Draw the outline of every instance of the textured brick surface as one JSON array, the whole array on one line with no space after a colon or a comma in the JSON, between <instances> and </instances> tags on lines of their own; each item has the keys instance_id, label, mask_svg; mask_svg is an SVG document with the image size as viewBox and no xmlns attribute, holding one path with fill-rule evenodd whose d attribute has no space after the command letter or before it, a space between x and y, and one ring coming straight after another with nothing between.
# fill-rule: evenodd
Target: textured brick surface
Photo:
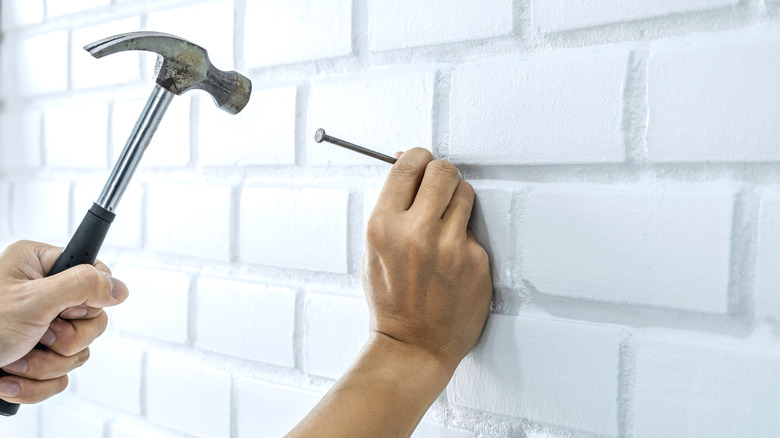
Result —
<instances>
[{"instance_id":1,"label":"textured brick surface","mask_svg":"<svg viewBox=\"0 0 780 438\"><path fill-rule=\"evenodd\" d=\"M648 109L647 146L649 158L654 161L665 162L752 161L779 161L780 157L776 142L780 129L773 121L780 117L780 83L774 80L780 72L780 62L770 55L780 49L780 39L765 40L714 41L683 47L661 47L652 51L648 63L648 80L647 99Z\"/></svg>"},{"instance_id":2,"label":"textured brick surface","mask_svg":"<svg viewBox=\"0 0 780 438\"><path fill-rule=\"evenodd\" d=\"M199 126L199 162L203 165L254 165L295 164L295 148L296 89L291 86L271 89L253 89L251 99L239 115L230 115L216 108L211 98L201 98Z\"/></svg>"},{"instance_id":3,"label":"textured brick surface","mask_svg":"<svg viewBox=\"0 0 780 438\"><path fill-rule=\"evenodd\" d=\"M181 344L188 340L188 297L190 282L189 277L185 274L155 269L138 268L124 265L116 265L112 270L114 276L127 284L131 295L122 306L110 309L110 323L113 329L120 331Z\"/></svg>"},{"instance_id":4,"label":"textured brick surface","mask_svg":"<svg viewBox=\"0 0 780 438\"><path fill-rule=\"evenodd\" d=\"M739 0L665 0L649 2L626 2L618 0L594 0L586 2L568 2L564 0L539 0L534 3L533 11L534 23L538 29L544 32L550 32L591 27L608 24L639 20L655 17L733 6L737 4Z\"/></svg>"},{"instance_id":5,"label":"textured brick surface","mask_svg":"<svg viewBox=\"0 0 780 438\"><path fill-rule=\"evenodd\" d=\"M107 158L107 132L108 128L107 105L100 103L62 106L53 106L47 109L44 114L44 128L46 163L52 167L89 168L104 168L108 167Z\"/></svg>"},{"instance_id":6,"label":"textured brick surface","mask_svg":"<svg viewBox=\"0 0 780 438\"><path fill-rule=\"evenodd\" d=\"M197 300L197 345L205 349L234 356L285 366L294 366L293 338L295 327L295 293L289 289L269 287L261 285L206 278L201 278L198 283ZM230 315L229 321L225 321L225 315ZM252 332L249 336L246 332L247 328Z\"/></svg>"},{"instance_id":7,"label":"textured brick surface","mask_svg":"<svg viewBox=\"0 0 780 438\"><path fill-rule=\"evenodd\" d=\"M771 191L765 194L761 202L759 227L758 260L758 310L760 314L767 315L776 320L780 320L780 190L775 186Z\"/></svg>"},{"instance_id":8,"label":"textured brick surface","mask_svg":"<svg viewBox=\"0 0 780 438\"><path fill-rule=\"evenodd\" d=\"M238 382L237 408L238 414L238 436L242 438L271 438L283 436L293 428L316 404L323 395L310 391L276 385L250 379L243 379Z\"/></svg>"},{"instance_id":9,"label":"textured brick surface","mask_svg":"<svg viewBox=\"0 0 780 438\"><path fill-rule=\"evenodd\" d=\"M462 65L455 69L452 78L450 133L450 159L459 162L486 164L531 164L605 162L618 162L624 159L622 123L623 110L622 99L627 71L628 53L624 51L596 52L579 50L542 58L510 57Z\"/></svg>"},{"instance_id":10,"label":"textured brick surface","mask_svg":"<svg viewBox=\"0 0 780 438\"><path fill-rule=\"evenodd\" d=\"M110 4L110 0L76 0L70 1L57 1L47 2L47 13L50 17L54 17L71 14L77 12L108 5Z\"/></svg>"},{"instance_id":11,"label":"textured brick surface","mask_svg":"<svg viewBox=\"0 0 780 438\"><path fill-rule=\"evenodd\" d=\"M140 30L141 20L137 17L120 20L75 30L72 35L71 40L72 65L71 67L73 86L78 89L122 84L135 81L140 79L140 54L135 51L121 52L97 59L90 55L83 47L86 45L113 35Z\"/></svg>"},{"instance_id":12,"label":"textured brick surface","mask_svg":"<svg viewBox=\"0 0 780 438\"><path fill-rule=\"evenodd\" d=\"M68 36L67 31L56 31L49 33L38 35L20 41L13 53L16 57L12 59L15 69L15 92L25 96L32 96L63 92L67 90L68 84Z\"/></svg>"},{"instance_id":13,"label":"textured brick surface","mask_svg":"<svg viewBox=\"0 0 780 438\"><path fill-rule=\"evenodd\" d=\"M448 399L454 404L598 434L613 436L617 434L617 381L621 330L617 328L569 322L493 315L489 319L478 345L459 367L448 390Z\"/></svg>"},{"instance_id":14,"label":"textured brick surface","mask_svg":"<svg viewBox=\"0 0 780 438\"><path fill-rule=\"evenodd\" d=\"M312 294L306 297L305 308L304 370L309 373L332 378L338 378L348 367L368 339L368 310L365 300Z\"/></svg>"},{"instance_id":15,"label":"textured brick surface","mask_svg":"<svg viewBox=\"0 0 780 438\"><path fill-rule=\"evenodd\" d=\"M524 252L523 275L538 291L547 294L594 300L668 307L715 313L727 312L732 223L734 196L727 188L706 190L696 187L676 189L642 188L614 190L601 187L562 186L537 186L528 196L523 229Z\"/></svg>"},{"instance_id":16,"label":"textured brick surface","mask_svg":"<svg viewBox=\"0 0 780 438\"><path fill-rule=\"evenodd\" d=\"M342 273L347 273L347 234L346 211L349 193L339 190L316 189L286 190L263 188L247 188L242 191L241 202L241 227L240 248L242 260L252 263L291 268Z\"/></svg>"},{"instance_id":17,"label":"textured brick surface","mask_svg":"<svg viewBox=\"0 0 780 438\"><path fill-rule=\"evenodd\" d=\"M352 19L352 3L348 0L338 0L326 2L307 0L247 0L245 19L248 24L245 29L244 57L248 66L264 66L343 56L349 55L352 51L351 23Z\"/></svg>"},{"instance_id":18,"label":"textured brick surface","mask_svg":"<svg viewBox=\"0 0 780 438\"><path fill-rule=\"evenodd\" d=\"M747 349L717 341L711 342L696 338L675 341L664 336L659 339L651 339L641 344L637 356L636 397L634 404L635 427L634 434L638 437L649 437L674 435L725 436L772 436L780 425L775 409L780 403L780 356L775 348Z\"/></svg>"},{"instance_id":19,"label":"textured brick surface","mask_svg":"<svg viewBox=\"0 0 780 438\"><path fill-rule=\"evenodd\" d=\"M152 352L148 356L147 375L147 416L151 421L200 437L226 438L230 436L230 397L231 377L227 372L206 367L190 360L186 360L162 353Z\"/></svg>"},{"instance_id":20,"label":"textured brick surface","mask_svg":"<svg viewBox=\"0 0 780 438\"><path fill-rule=\"evenodd\" d=\"M8 113L0 114L0 141L7 146L0 150L0 169L33 168L41 165L41 114L37 111L26 111L19 113Z\"/></svg>"},{"instance_id":21,"label":"textured brick surface","mask_svg":"<svg viewBox=\"0 0 780 438\"><path fill-rule=\"evenodd\" d=\"M503 0L487 3L476 0L462 1L453 4L444 0L430 1L422 3L411 0L388 2L377 0L370 0L368 4L369 16L369 45L373 50L392 49L494 37L506 35L512 32L513 20L512 1ZM447 14L442 14L441 10L447 10Z\"/></svg>"},{"instance_id":22,"label":"textured brick surface","mask_svg":"<svg viewBox=\"0 0 780 438\"><path fill-rule=\"evenodd\" d=\"M141 414L141 391L143 351L138 347L124 344L117 340L105 340L101 339L90 345L90 358L83 366L73 373L78 394L92 401L124 411L135 414ZM110 387L111 391L105 391Z\"/></svg>"},{"instance_id":23,"label":"textured brick surface","mask_svg":"<svg viewBox=\"0 0 780 438\"><path fill-rule=\"evenodd\" d=\"M418 71L378 71L336 82L318 82L312 87L307 118L307 158L309 163L314 165L341 164L364 164L383 165L379 161L325 143L319 144L313 141L314 132L319 128L325 129L329 134L392 156L395 152L416 147L431 148L432 132L432 104L435 74L432 68Z\"/></svg>"},{"instance_id":24,"label":"textured brick surface","mask_svg":"<svg viewBox=\"0 0 780 438\"><path fill-rule=\"evenodd\" d=\"M40 436L44 438L103 438L104 421L100 419L88 414L67 406L67 403L58 404L50 403L42 407L40 414L43 425L40 431Z\"/></svg>"},{"instance_id":25,"label":"textured brick surface","mask_svg":"<svg viewBox=\"0 0 780 438\"><path fill-rule=\"evenodd\" d=\"M39 182L17 183L12 187L11 227L14 237L20 239L51 241L55 243L64 243L69 236L68 223L69 183L65 181L41 181ZM42 214L38 209L40 205L46 205L46 214Z\"/></svg>"},{"instance_id":26,"label":"textured brick surface","mask_svg":"<svg viewBox=\"0 0 780 438\"><path fill-rule=\"evenodd\" d=\"M155 250L183 255L222 260L229 259L230 187L209 185L155 184L148 189L147 212L147 228L148 246Z\"/></svg>"},{"instance_id":27,"label":"textured brick surface","mask_svg":"<svg viewBox=\"0 0 780 438\"><path fill-rule=\"evenodd\" d=\"M39 23L44 19L44 0L30 0L30 1L16 2L7 1L0 3L0 18L3 29L7 29L22 26Z\"/></svg>"}]
</instances>

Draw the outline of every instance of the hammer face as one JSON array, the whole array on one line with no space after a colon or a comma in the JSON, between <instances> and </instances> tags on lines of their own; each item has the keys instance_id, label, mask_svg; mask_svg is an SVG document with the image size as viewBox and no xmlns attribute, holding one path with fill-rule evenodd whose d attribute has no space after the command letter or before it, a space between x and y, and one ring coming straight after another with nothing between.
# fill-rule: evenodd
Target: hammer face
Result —
<instances>
[{"instance_id":1,"label":"hammer face","mask_svg":"<svg viewBox=\"0 0 780 438\"><path fill-rule=\"evenodd\" d=\"M247 105L251 92L251 80L233 71L225 72L214 67L210 61L206 50L196 44L172 35L155 32L132 32L107 38L85 46L90 53L97 58L122 51L131 50L140 50L154 52L159 55L156 71L156 83L173 94L179 95L191 89L201 89L212 95L218 107L231 114L239 113Z\"/></svg>"}]
</instances>

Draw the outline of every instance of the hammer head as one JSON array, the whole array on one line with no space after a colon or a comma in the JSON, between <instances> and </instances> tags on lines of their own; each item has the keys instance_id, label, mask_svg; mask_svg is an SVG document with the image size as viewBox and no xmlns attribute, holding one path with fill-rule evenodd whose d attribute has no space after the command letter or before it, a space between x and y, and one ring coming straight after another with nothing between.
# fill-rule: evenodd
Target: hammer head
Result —
<instances>
[{"instance_id":1,"label":"hammer head","mask_svg":"<svg viewBox=\"0 0 780 438\"><path fill-rule=\"evenodd\" d=\"M154 52L159 55L156 68L157 84L174 94L179 95L191 89L201 89L212 95L217 106L230 114L236 114L242 110L248 102L251 92L251 80L234 71L225 72L214 67L210 61L206 50L199 46L176 36L157 32L134 32L112 36L83 47L96 58L127 50L138 50Z\"/></svg>"}]
</instances>

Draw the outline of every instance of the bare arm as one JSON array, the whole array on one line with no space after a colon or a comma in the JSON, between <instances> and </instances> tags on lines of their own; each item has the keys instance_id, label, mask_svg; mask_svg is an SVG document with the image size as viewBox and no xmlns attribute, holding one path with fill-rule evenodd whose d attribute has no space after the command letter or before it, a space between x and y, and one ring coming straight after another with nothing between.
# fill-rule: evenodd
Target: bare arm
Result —
<instances>
[{"instance_id":1,"label":"bare arm","mask_svg":"<svg viewBox=\"0 0 780 438\"><path fill-rule=\"evenodd\" d=\"M409 437L427 410L446 386L459 363L477 342L489 311L492 286L487 255L467 229L474 198L472 186L460 179L454 165L441 161L432 161L431 153L423 149L413 149L403 154L391 171L368 226L363 271L363 281L371 312L371 334L370 339L351 368L288 437Z\"/></svg>"}]
</instances>

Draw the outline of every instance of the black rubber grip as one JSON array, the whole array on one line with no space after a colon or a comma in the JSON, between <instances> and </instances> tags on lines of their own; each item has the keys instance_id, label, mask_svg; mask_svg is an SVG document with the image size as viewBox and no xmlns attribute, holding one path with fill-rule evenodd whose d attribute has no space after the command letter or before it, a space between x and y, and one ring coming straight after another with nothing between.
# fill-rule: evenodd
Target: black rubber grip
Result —
<instances>
[{"instance_id":1,"label":"black rubber grip","mask_svg":"<svg viewBox=\"0 0 780 438\"><path fill-rule=\"evenodd\" d=\"M70 241L47 275L48 276L54 275L74 266L82 264L94 264L99 251L102 246L111 224L115 218L115 214L94 203L87 213ZM18 412L19 404L10 403L0 399L0 416L13 416ZM0 378L10 374L0 370Z\"/></svg>"}]
</instances>

